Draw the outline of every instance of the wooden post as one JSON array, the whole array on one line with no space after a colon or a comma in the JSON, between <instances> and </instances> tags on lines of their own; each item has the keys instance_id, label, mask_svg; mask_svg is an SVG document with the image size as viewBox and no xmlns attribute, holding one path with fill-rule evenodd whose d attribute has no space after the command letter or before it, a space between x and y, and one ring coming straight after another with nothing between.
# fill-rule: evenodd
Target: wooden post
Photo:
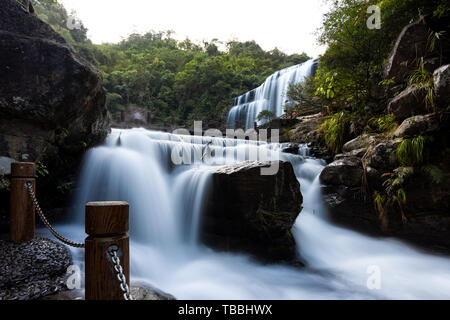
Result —
<instances>
[{"instance_id":1,"label":"wooden post","mask_svg":"<svg viewBox=\"0 0 450 320\"><path fill-rule=\"evenodd\" d=\"M118 255L128 286L130 285L129 270L129 237L127 234L129 227L129 204L126 202L87 202L85 213L86 217L85 226L88 236L85 240L85 300L124 300L123 293L120 288L120 284L108 253L108 248L115 244L119 249Z\"/></svg>"},{"instance_id":2,"label":"wooden post","mask_svg":"<svg viewBox=\"0 0 450 320\"><path fill-rule=\"evenodd\" d=\"M32 183L33 190L36 190L35 173L35 164L26 162L17 162L11 164L11 180L10 203L10 240L16 243L20 243L32 240L35 234L35 210L34 205L27 190L24 185L28 182Z\"/></svg>"},{"instance_id":3,"label":"wooden post","mask_svg":"<svg viewBox=\"0 0 450 320\"><path fill-rule=\"evenodd\" d=\"M257 133L258 129L257 122L254 122L254 129Z\"/></svg>"},{"instance_id":4,"label":"wooden post","mask_svg":"<svg viewBox=\"0 0 450 320\"><path fill-rule=\"evenodd\" d=\"M238 120L235 120L235 129L238 129L239 128L239 124Z\"/></svg>"}]
</instances>

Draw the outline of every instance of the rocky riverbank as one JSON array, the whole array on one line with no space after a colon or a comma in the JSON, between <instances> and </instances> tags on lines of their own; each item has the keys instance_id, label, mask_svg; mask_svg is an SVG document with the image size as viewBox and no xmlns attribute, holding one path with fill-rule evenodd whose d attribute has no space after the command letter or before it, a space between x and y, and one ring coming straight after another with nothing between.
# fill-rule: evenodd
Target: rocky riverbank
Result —
<instances>
[{"instance_id":1,"label":"rocky riverbank","mask_svg":"<svg viewBox=\"0 0 450 320\"><path fill-rule=\"evenodd\" d=\"M27 300L38 299L44 296L50 295L67 290L66 283L66 273L67 269L71 263L71 255L65 246L50 240L38 238L28 242L20 244L16 244L0 239L0 300Z\"/></svg>"},{"instance_id":2,"label":"rocky riverbank","mask_svg":"<svg viewBox=\"0 0 450 320\"><path fill-rule=\"evenodd\" d=\"M429 51L428 38L433 27L429 19L423 19L406 26L400 34L384 68L384 82L393 84L386 86L374 86L370 101L365 110L376 119L381 115L373 110L384 110L385 114L392 120L390 128L379 133L364 129L359 135L355 129L359 124L350 122L344 125L343 144L340 153L335 154L326 147L320 132L322 123L329 118L323 113L297 118L295 124L280 128L283 133L282 141L309 144L312 149L312 155L326 160L329 164L323 171L320 178L323 185L323 195L326 207L332 220L339 224L374 235L398 237L440 252L450 253L450 142L449 138L450 116L448 109L450 105L450 72L448 43L442 43L439 51ZM423 74L430 74L430 79L427 83L410 84L411 74L419 71Z\"/></svg>"}]
</instances>

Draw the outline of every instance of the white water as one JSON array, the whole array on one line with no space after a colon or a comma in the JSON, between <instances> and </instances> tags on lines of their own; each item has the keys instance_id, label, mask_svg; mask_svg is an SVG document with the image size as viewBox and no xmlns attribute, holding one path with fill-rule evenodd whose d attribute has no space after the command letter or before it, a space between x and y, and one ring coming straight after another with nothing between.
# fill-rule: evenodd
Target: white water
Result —
<instances>
[{"instance_id":1,"label":"white water","mask_svg":"<svg viewBox=\"0 0 450 320\"><path fill-rule=\"evenodd\" d=\"M196 164L185 166L170 166L170 154L172 149L181 146L186 150L203 152L207 143L212 140L212 150L222 150L228 144L227 150L262 148L276 156L279 146L215 138L190 138L139 129L126 130L114 130L103 146L88 151L81 174L72 217L66 225L58 226L59 230L73 239L84 240L84 205L87 201L104 200L124 200L130 202L131 274L132 281L144 281L181 299L413 299L450 298L450 259L422 253L398 241L373 239L355 232L333 226L327 220L323 210L318 177L324 166L322 161L307 157L307 149L302 147L301 155L280 154L282 159L291 161L301 185L301 190L304 197L303 209L292 230L298 245L299 252L307 264L306 268L300 269L280 264L262 265L241 254L218 253L198 243L198 223L201 218L201 211L213 167L206 164ZM369 275L366 268L374 265L379 267L381 274L381 290L371 290L366 286ZM83 260L83 251L78 249L72 251L77 264ZM223 159L223 164L235 161ZM121 146L116 145L120 134Z\"/></svg>"},{"instance_id":2,"label":"white water","mask_svg":"<svg viewBox=\"0 0 450 320\"><path fill-rule=\"evenodd\" d=\"M235 98L234 106L229 110L227 118L227 128L234 128L237 120L239 124L239 127L247 129L253 128L255 122L259 125L263 124L266 120L256 121L256 119L260 112L264 110L269 110L275 113L277 117L281 116L284 112L284 107L288 102L287 93L290 84L298 83L302 81L306 78L312 75L315 63L313 59L301 64L297 65L278 71L267 78L265 82L259 87L239 97Z\"/></svg>"}]
</instances>

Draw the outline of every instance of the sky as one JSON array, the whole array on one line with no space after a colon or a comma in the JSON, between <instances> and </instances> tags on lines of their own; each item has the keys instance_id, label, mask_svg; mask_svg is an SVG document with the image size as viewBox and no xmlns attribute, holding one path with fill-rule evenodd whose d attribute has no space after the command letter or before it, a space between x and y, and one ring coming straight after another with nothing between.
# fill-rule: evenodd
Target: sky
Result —
<instances>
[{"instance_id":1,"label":"sky","mask_svg":"<svg viewBox=\"0 0 450 320\"><path fill-rule=\"evenodd\" d=\"M133 33L144 33L148 31L159 31L174 30L176 39L183 40L188 36L193 42L209 41L215 38L225 42L232 39L236 39L241 41L254 40L265 50L271 50L276 47L289 54L305 52L311 56L315 57L324 52L325 48L318 46L314 32L321 26L322 14L326 12L326 5L323 0L167 0L58 0L65 6L69 13L73 10L88 29L88 36L94 43L117 42Z\"/></svg>"}]
</instances>

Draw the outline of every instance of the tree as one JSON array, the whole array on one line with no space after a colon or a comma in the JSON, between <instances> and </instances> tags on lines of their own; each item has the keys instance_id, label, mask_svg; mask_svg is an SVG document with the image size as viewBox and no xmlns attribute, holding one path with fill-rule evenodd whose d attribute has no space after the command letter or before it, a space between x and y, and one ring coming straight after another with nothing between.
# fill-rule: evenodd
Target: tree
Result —
<instances>
[{"instance_id":1,"label":"tree","mask_svg":"<svg viewBox=\"0 0 450 320\"><path fill-rule=\"evenodd\" d=\"M270 121L276 118L276 114L273 112L269 110L264 110L260 112L257 117L257 121L261 121L263 120Z\"/></svg>"}]
</instances>

